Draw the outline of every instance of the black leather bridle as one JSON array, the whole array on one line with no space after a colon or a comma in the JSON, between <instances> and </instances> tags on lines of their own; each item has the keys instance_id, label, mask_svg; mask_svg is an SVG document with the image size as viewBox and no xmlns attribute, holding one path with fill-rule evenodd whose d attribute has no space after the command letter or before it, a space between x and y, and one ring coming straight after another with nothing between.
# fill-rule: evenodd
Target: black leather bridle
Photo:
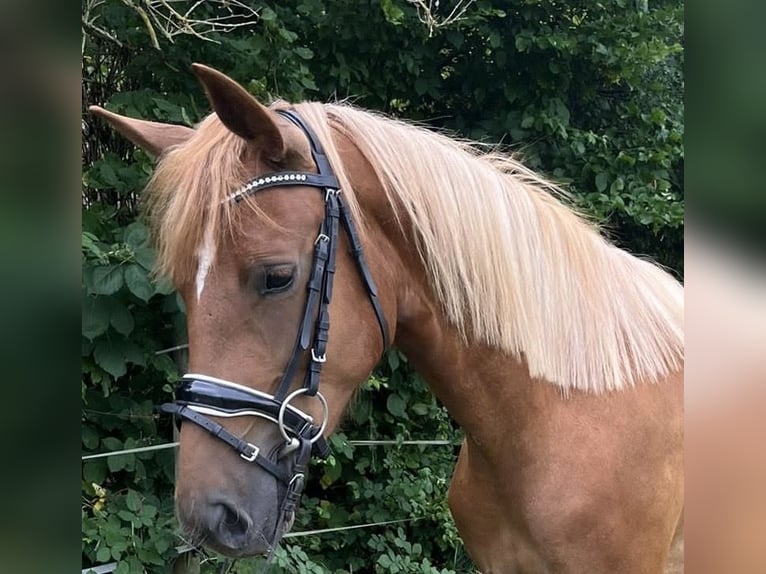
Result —
<instances>
[{"instance_id":1,"label":"black leather bridle","mask_svg":"<svg viewBox=\"0 0 766 574\"><path fill-rule=\"evenodd\" d=\"M293 110L278 110L279 114L288 119L306 134L318 173L285 171L254 178L228 199L238 204L247 196L266 189L289 185L317 187L324 195L324 217L314 244L312 265L307 287L307 299L292 353L275 394L258 391L236 383L201 374L185 374L176 389L175 401L161 405L161 411L175 415L179 420L192 422L233 448L245 461L255 463L274 476L285 487L276 536L284 534L278 530L291 522L305 483L307 465L312 452L323 459L329 457L330 449L323 435L328 417L327 403L319 391L319 381L322 367L325 362L330 324L328 309L331 301L340 226L345 230L355 260L381 330L384 352L389 346L388 327L377 294L377 289L363 254L362 246L350 213L342 198L339 183L315 133ZM286 443L272 453L264 454L259 447L233 434L208 416L224 417L257 416L276 423ZM289 404L296 396L316 396L323 407L323 419L319 425L305 412ZM291 392L292 382L303 358L310 354L302 386Z\"/></svg>"}]
</instances>

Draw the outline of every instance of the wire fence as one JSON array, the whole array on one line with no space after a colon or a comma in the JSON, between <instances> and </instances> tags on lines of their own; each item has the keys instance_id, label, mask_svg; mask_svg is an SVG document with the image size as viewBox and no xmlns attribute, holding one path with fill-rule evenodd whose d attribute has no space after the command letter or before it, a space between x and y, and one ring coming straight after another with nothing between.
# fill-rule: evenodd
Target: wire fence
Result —
<instances>
[{"instance_id":1,"label":"wire fence","mask_svg":"<svg viewBox=\"0 0 766 574\"><path fill-rule=\"evenodd\" d=\"M461 443L447 440L390 440L349 440L348 444L352 446L394 446L398 445L407 446L456 446ZM81 457L81 461L85 461L108 457L154 451L179 447L180 442L171 442L141 447L131 448L118 451L112 451L85 455Z\"/></svg>"},{"instance_id":2,"label":"wire fence","mask_svg":"<svg viewBox=\"0 0 766 574\"><path fill-rule=\"evenodd\" d=\"M402 519L355 525L297 532L285 534L282 538L289 539L333 533L388 525L414 522L420 520L420 516L411 518ZM118 565L117 561L97 566L82 569L82 574L108 574L115 571ZM175 548L179 555L193 550L196 548L188 545Z\"/></svg>"},{"instance_id":3,"label":"wire fence","mask_svg":"<svg viewBox=\"0 0 766 574\"><path fill-rule=\"evenodd\" d=\"M284 539L298 538L388 525L413 522L420 520L420 517L408 518L370 523L289 533L283 535ZM404 440L385 439L381 440L349 440L348 444L354 446L458 446L460 442L448 440ZM110 457L163 450L179 447L180 442L171 442L113 451L84 455L80 458L84 462L91 460ZM82 574L109 574L117 570L118 562L114 562L82 569ZM181 546L176 549L179 554L192 551L195 547L187 546Z\"/></svg>"}]
</instances>

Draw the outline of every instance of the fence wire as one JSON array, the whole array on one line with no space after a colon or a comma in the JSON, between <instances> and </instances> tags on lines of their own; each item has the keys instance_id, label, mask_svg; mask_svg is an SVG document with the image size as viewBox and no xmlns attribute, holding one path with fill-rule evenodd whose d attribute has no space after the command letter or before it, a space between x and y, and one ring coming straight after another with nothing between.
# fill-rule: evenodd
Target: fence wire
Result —
<instances>
[{"instance_id":1,"label":"fence wire","mask_svg":"<svg viewBox=\"0 0 766 574\"><path fill-rule=\"evenodd\" d=\"M457 446L461 443L447 440L399 440L389 439L387 440L349 440L348 444L354 446L394 446L398 445L407 446ZM80 460L85 461L109 457L168 449L178 447L180 442L170 442L161 444L100 453L91 454L82 456Z\"/></svg>"},{"instance_id":2,"label":"fence wire","mask_svg":"<svg viewBox=\"0 0 766 574\"><path fill-rule=\"evenodd\" d=\"M363 524L288 533L282 537L288 539L374 527L402 523L418 521L421 517L416 517ZM458 446L460 442L445 440L400 440L388 439L386 440L349 440L348 444L354 446L394 446L398 445L405 446ZM116 456L171 449L179 446L179 441L160 444L86 455L82 456L80 460L85 461ZM82 574L110 574L116 570L118 562L105 564L82 569ZM176 548L179 554L193 550L192 546L184 546Z\"/></svg>"}]
</instances>

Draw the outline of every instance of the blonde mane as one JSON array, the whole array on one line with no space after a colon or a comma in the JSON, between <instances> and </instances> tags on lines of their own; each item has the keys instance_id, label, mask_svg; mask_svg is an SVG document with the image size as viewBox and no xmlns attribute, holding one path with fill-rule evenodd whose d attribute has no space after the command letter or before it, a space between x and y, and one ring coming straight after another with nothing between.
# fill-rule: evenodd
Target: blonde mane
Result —
<instances>
[{"instance_id":1,"label":"blonde mane","mask_svg":"<svg viewBox=\"0 0 766 574\"><path fill-rule=\"evenodd\" d=\"M212 238L217 242L223 232L233 229L238 213L223 201L247 179L241 157L247 143L227 129L215 114L211 114L197 126L195 134L183 144L166 151L160 159L145 191L144 206L158 251L155 273L169 277L178 285L190 281L197 270L200 248Z\"/></svg>"},{"instance_id":2,"label":"blonde mane","mask_svg":"<svg viewBox=\"0 0 766 574\"><path fill-rule=\"evenodd\" d=\"M559 193L555 186L508 157L494 153L485 154L469 143L452 139L423 128L344 105L300 105L300 112L315 125L328 122L352 140L373 166L391 205L401 206L405 213L395 213L401 226L411 226L423 262L448 319L464 336L525 358L531 375L553 382L563 388L597 393L629 387L640 381L658 381L681 368L683 360L683 289L667 272L608 243L595 228L554 197Z\"/></svg>"},{"instance_id":3,"label":"blonde mane","mask_svg":"<svg viewBox=\"0 0 766 574\"><path fill-rule=\"evenodd\" d=\"M631 387L641 381L658 381L683 367L683 289L667 272L608 243L592 225L559 202L556 187L509 157L480 151L474 146L422 128L345 105L305 103L294 106L320 137L357 219L361 216L332 135L336 129L351 139L371 163L391 205L404 211L394 214L402 227L416 237L418 251L447 318L467 340L483 343L525 359L531 375L568 389L599 393ZM236 215L220 202L244 182L240 160L243 142L226 131L214 115L203 121L196 136L162 160L150 184L149 207L159 241L159 270L177 278L193 273L204 229L210 229L214 237L233 225Z\"/></svg>"}]
</instances>

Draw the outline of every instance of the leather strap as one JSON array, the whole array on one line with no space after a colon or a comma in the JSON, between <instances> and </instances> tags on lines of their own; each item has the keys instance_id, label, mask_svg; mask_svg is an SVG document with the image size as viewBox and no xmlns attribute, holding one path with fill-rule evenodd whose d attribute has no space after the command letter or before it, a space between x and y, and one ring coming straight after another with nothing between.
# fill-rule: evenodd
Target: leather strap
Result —
<instances>
[{"instance_id":1,"label":"leather strap","mask_svg":"<svg viewBox=\"0 0 766 574\"><path fill-rule=\"evenodd\" d=\"M339 193L338 200L341 219L351 245L351 253L357 265L370 298L371 303L379 324L383 341L383 354L387 350L390 344L388 328L387 322L377 295L377 288L371 273L364 257L363 248L354 224L347 207Z\"/></svg>"},{"instance_id":2,"label":"leather strap","mask_svg":"<svg viewBox=\"0 0 766 574\"><path fill-rule=\"evenodd\" d=\"M287 484L292 477L281 467L262 455L257 447L231 433L218 423L196 412L187 406L174 403L166 403L160 406L160 410L186 420L191 421L215 437L221 440L238 452L243 459L254 462L281 481Z\"/></svg>"},{"instance_id":3,"label":"leather strap","mask_svg":"<svg viewBox=\"0 0 766 574\"><path fill-rule=\"evenodd\" d=\"M308 463L310 459L311 447L308 441L302 440L295 453L294 459L294 465L291 473L292 477L288 485L280 510L279 524L277 526L277 534L281 537L285 532L280 532L286 524L290 523L300 501L301 496L307 480L308 472Z\"/></svg>"}]
</instances>

